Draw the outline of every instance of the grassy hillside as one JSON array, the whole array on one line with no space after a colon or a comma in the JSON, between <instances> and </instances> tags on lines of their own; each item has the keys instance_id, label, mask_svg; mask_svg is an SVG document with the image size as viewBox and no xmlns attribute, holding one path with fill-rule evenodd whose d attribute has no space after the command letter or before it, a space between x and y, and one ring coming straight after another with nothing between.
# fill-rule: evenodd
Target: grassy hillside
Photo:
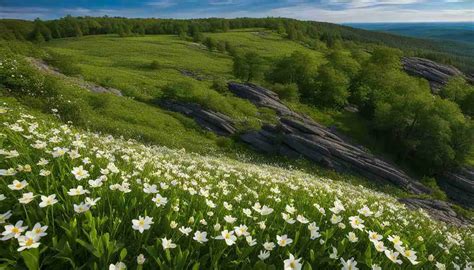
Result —
<instances>
[{"instance_id":1,"label":"grassy hillside","mask_svg":"<svg viewBox=\"0 0 474 270\"><path fill-rule=\"evenodd\" d=\"M467 266L473 257L472 231L467 228L449 228L432 220L425 213L409 211L391 196L361 187L317 177L299 171L239 162L222 157L200 156L157 146L145 146L136 142L79 130L57 122L53 117L27 111L11 99L2 98L0 112L1 128L0 146L1 150L0 171L4 184L0 186L0 205L1 221L15 225L17 230L6 225L0 252L1 264L6 268L53 269L76 268L101 269L122 263L131 268L193 269L232 269L239 268L274 269L290 263L297 267L303 265L303 269L338 268L350 265L365 269L380 267L384 269L425 269L452 265ZM137 266L137 256L146 260Z\"/></svg>"},{"instance_id":2,"label":"grassy hillside","mask_svg":"<svg viewBox=\"0 0 474 270\"><path fill-rule=\"evenodd\" d=\"M163 119L163 123L176 116L165 115L152 103L176 85L185 92L184 99L199 103L205 106L228 115L240 122L243 129L255 128L268 118L251 104L225 92L218 92L211 88L215 80L234 80L232 72L232 58L229 54L216 51L209 51L204 45L181 39L174 35L159 35L136 37L119 37L115 35L96 35L76 38L57 39L44 44L43 48L56 54L61 58L65 58L79 68L79 74L87 80L106 86L119 89L126 95L144 103L136 103L151 112L156 111L160 114L152 119ZM274 32L258 28L235 30L224 33L206 33L204 37L209 37L218 42L227 42L233 45L234 49L242 53L249 52L256 52L265 59L265 64L268 65L279 58L290 55L295 51L303 52L312 58L313 68L326 62L325 55L328 51L328 48L311 49L304 46L299 42L289 40ZM348 112L314 108L297 102L288 104L294 109L309 115L322 124L334 127L357 143L363 145L374 153L392 159L384 142L376 139L370 132L371 123L357 114ZM148 120L141 123L151 136L153 130L163 125L152 120ZM176 147L161 136L155 136L154 141ZM107 114L113 119L117 113L115 106L111 106ZM182 72L192 73L196 77L186 76ZM410 168L409 164L402 164L406 169ZM125 116L121 115L120 119L127 121ZM133 122L133 115L128 120ZM169 128L175 124L168 124ZM182 116L179 121L184 121Z\"/></svg>"},{"instance_id":3,"label":"grassy hillside","mask_svg":"<svg viewBox=\"0 0 474 270\"><path fill-rule=\"evenodd\" d=\"M161 95L167 85L172 83L183 82L191 84L198 89L200 97L214 91L210 88L214 79L235 79L232 74L232 57L224 53L211 52L199 44L182 40L176 36L168 35L123 38L111 36L89 36L81 38L72 38L55 40L45 44L44 48L68 57L80 68L80 73L85 79L122 90L124 94L145 101ZM324 56L325 50L320 51L308 48L296 42L285 39L276 33L259 29L244 29L231 31L226 33L209 33L205 35L219 41L225 41L229 42L242 52L256 51L270 63L273 60L290 55L295 51L305 52L313 58L314 68L327 61ZM288 104L293 109L307 114L317 121L327 126L333 126L356 142L363 145L375 153L387 156L382 142L375 140L369 132L370 126L369 122L356 114L345 111L322 110L295 102ZM221 103L216 104L211 100L194 98L199 102L218 111L231 115L235 115L234 111L226 110ZM181 74L181 70L191 71L204 77L203 82ZM149 66L152 61L156 61L160 64L158 69L151 69ZM224 95L218 95L226 101L232 103L232 96ZM247 111L243 111L249 117L255 117Z\"/></svg>"}]
</instances>

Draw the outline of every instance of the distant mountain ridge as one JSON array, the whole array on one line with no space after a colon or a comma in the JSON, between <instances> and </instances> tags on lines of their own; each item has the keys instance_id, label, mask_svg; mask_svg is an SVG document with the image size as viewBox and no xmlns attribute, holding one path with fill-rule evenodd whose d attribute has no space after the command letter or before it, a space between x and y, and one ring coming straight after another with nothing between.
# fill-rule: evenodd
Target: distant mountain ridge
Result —
<instances>
[{"instance_id":1,"label":"distant mountain ridge","mask_svg":"<svg viewBox=\"0 0 474 270\"><path fill-rule=\"evenodd\" d=\"M357 28L368 30L384 32L420 38L424 38L453 41L457 42L474 43L474 22L449 22L445 23L442 22L438 23L350 23L345 25Z\"/></svg>"}]
</instances>

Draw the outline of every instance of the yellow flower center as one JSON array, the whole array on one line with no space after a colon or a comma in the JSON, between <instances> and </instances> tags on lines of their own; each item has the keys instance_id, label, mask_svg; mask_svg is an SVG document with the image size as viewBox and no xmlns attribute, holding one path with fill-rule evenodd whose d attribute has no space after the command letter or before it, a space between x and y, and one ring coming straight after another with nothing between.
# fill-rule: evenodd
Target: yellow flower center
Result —
<instances>
[{"instance_id":1,"label":"yellow flower center","mask_svg":"<svg viewBox=\"0 0 474 270\"><path fill-rule=\"evenodd\" d=\"M22 186L22 184L20 183L18 183L16 184L15 185L16 188L21 188Z\"/></svg>"},{"instance_id":2,"label":"yellow flower center","mask_svg":"<svg viewBox=\"0 0 474 270\"><path fill-rule=\"evenodd\" d=\"M26 246L30 246L35 242L30 238L28 238L25 243Z\"/></svg>"},{"instance_id":3,"label":"yellow flower center","mask_svg":"<svg viewBox=\"0 0 474 270\"><path fill-rule=\"evenodd\" d=\"M15 234L19 233L20 231L17 227L13 227L11 231Z\"/></svg>"}]
</instances>

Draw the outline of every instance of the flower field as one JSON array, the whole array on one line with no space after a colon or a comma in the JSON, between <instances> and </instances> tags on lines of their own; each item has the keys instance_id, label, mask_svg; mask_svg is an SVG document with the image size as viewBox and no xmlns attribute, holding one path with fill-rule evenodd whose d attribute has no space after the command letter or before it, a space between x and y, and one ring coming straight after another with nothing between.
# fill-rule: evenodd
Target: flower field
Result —
<instances>
[{"instance_id":1,"label":"flower field","mask_svg":"<svg viewBox=\"0 0 474 270\"><path fill-rule=\"evenodd\" d=\"M239 162L225 158L207 157L156 146L147 146L135 142L77 130L40 115L32 116L17 106L5 103L0 108L1 127L0 132L0 266L10 269L224 269L472 269L474 244L472 229L450 227L432 220L426 213L409 211L393 197L361 187L321 178L299 171Z\"/></svg>"}]
</instances>

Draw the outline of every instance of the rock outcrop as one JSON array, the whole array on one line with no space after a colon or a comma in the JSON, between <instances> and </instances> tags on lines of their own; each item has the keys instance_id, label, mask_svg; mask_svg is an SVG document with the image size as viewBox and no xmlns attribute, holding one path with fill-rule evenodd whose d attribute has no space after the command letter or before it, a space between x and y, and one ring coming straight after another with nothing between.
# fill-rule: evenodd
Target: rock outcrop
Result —
<instances>
[{"instance_id":1,"label":"rock outcrop","mask_svg":"<svg viewBox=\"0 0 474 270\"><path fill-rule=\"evenodd\" d=\"M463 76L467 80L472 83L474 83L474 78L464 75L461 71L456 68L452 66L440 64L436 62L427 59L415 57L403 57L402 60L402 64L404 69L408 74L424 78L428 81L433 92L437 93L444 87L451 77L456 76Z\"/></svg>"},{"instance_id":2,"label":"rock outcrop","mask_svg":"<svg viewBox=\"0 0 474 270\"><path fill-rule=\"evenodd\" d=\"M317 163L340 172L349 172L363 175L373 180L392 183L409 191L416 194L430 193L430 190L391 164L373 156L360 148L343 139L333 132L305 116L292 111L280 101L276 93L253 84L229 83L229 90L239 97L246 99L260 107L267 107L275 110L279 116L279 123L273 126L267 125L260 130L244 134L240 138L258 151L273 154L280 154L292 157L301 156L309 159Z\"/></svg>"},{"instance_id":3,"label":"rock outcrop","mask_svg":"<svg viewBox=\"0 0 474 270\"><path fill-rule=\"evenodd\" d=\"M165 100L167 101L159 101L158 105L165 109L172 111L181 113L185 115L194 119L200 126L209 131L211 131L219 135L226 136L234 134L236 131L233 120L229 117L221 113L206 109L201 106L197 104L178 101Z\"/></svg>"},{"instance_id":4,"label":"rock outcrop","mask_svg":"<svg viewBox=\"0 0 474 270\"><path fill-rule=\"evenodd\" d=\"M442 201L429 199L411 198L404 198L399 200L400 202L405 204L408 209L416 210L421 208L426 211L429 215L435 219L451 224L458 226L468 226L472 223L465 218L459 215L452 209L450 204L446 202Z\"/></svg>"},{"instance_id":5,"label":"rock outcrop","mask_svg":"<svg viewBox=\"0 0 474 270\"><path fill-rule=\"evenodd\" d=\"M374 156L362 148L351 143L331 130L315 122L304 115L299 114L291 110L281 102L275 93L267 89L251 84L229 83L229 90L237 96L248 100L259 107L266 107L274 109L278 115L278 123L273 125L266 124L259 130L238 134L232 119L224 115L202 107L196 104L174 101L163 101L159 103L163 108L173 111L182 113L196 120L199 125L208 130L224 136L239 135L241 140L259 152L296 158L303 157L313 161L325 167L334 169L335 171L362 175L374 181L393 184L417 195L428 194L432 191L417 181L411 178L404 172L392 164ZM457 214L448 203L436 200L413 198L399 200L409 208L414 209L420 208L425 209L432 217L451 224L464 226L471 223Z\"/></svg>"},{"instance_id":6,"label":"rock outcrop","mask_svg":"<svg viewBox=\"0 0 474 270\"><path fill-rule=\"evenodd\" d=\"M470 208L474 208L474 168L470 167L464 167L455 171L446 173L444 175L437 177L437 181L439 186L443 189L449 198L458 203L462 205Z\"/></svg>"},{"instance_id":7,"label":"rock outcrop","mask_svg":"<svg viewBox=\"0 0 474 270\"><path fill-rule=\"evenodd\" d=\"M292 158L303 157L313 161L321 165L339 172L355 173L382 183L391 183L415 194L426 194L432 191L428 188L411 178L405 173L391 164L370 154L362 148L354 145L339 136L332 131L317 123L305 116L292 111L280 101L276 93L253 84L229 83L229 90L237 96L248 100L259 107L267 107L275 110L279 117L278 123L274 125L264 125L260 130L239 134L241 140L259 152L270 154L277 154L287 156ZM168 110L178 112L193 118L202 127L219 135L227 136L236 134L236 129L233 121L225 115L205 108L197 104L175 101L160 101L159 105Z\"/></svg>"},{"instance_id":8,"label":"rock outcrop","mask_svg":"<svg viewBox=\"0 0 474 270\"><path fill-rule=\"evenodd\" d=\"M253 103L259 107L267 107L275 110L279 116L278 123L274 125L264 125L260 130L239 134L241 140L259 152L283 155L291 158L304 157L321 165L339 172L355 173L382 183L391 183L415 194L426 194L432 191L413 179L395 166L372 155L362 148L352 144L335 133L305 116L291 110L279 100L277 94L267 89L251 84L229 83L229 90L236 95ZM225 115L205 108L197 104L175 101L160 101L159 105L168 110L181 113L194 119L202 127L219 135L227 136L236 134L236 129L233 121Z\"/></svg>"},{"instance_id":9,"label":"rock outcrop","mask_svg":"<svg viewBox=\"0 0 474 270\"><path fill-rule=\"evenodd\" d=\"M82 78L78 77L71 77L65 75L55 68L50 66L41 59L31 58L26 58L34 67L43 72L56 76L60 77L63 79L73 83L78 86L86 90L96 93L108 93L119 96L123 96L122 95L121 91L117 89L109 87L104 87L93 82L87 81Z\"/></svg>"},{"instance_id":10,"label":"rock outcrop","mask_svg":"<svg viewBox=\"0 0 474 270\"><path fill-rule=\"evenodd\" d=\"M243 134L241 139L260 152L285 155L293 157L300 156L307 158L319 164L340 172L349 172L361 174L373 180L385 183L389 182L416 194L430 193L429 189L414 180L393 165L369 154L361 148L354 145L340 137L328 129L308 118L292 111L282 103L275 93L267 89L251 84L229 83L229 90L239 97L247 99L258 107L267 107L275 110L280 117L278 124L273 126L265 125L261 130Z\"/></svg>"}]
</instances>

